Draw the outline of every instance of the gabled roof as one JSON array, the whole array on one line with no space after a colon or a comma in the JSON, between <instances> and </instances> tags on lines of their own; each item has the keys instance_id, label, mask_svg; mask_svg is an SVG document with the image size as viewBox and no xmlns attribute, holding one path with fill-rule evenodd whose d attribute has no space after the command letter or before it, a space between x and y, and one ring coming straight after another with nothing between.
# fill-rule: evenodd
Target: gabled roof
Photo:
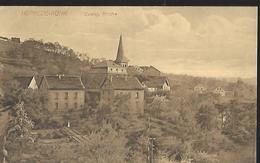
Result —
<instances>
[{"instance_id":1,"label":"gabled roof","mask_svg":"<svg viewBox=\"0 0 260 163\"><path fill-rule=\"evenodd\" d=\"M43 77L43 75L36 75L34 76L37 86L39 87L42 81Z\"/></svg>"},{"instance_id":2,"label":"gabled roof","mask_svg":"<svg viewBox=\"0 0 260 163\"><path fill-rule=\"evenodd\" d=\"M84 85L86 89L100 89L103 83L107 77L106 76L108 75L104 74L99 74L91 73L87 73L86 75L85 73L83 77L82 75L82 80Z\"/></svg>"},{"instance_id":3,"label":"gabled roof","mask_svg":"<svg viewBox=\"0 0 260 163\"><path fill-rule=\"evenodd\" d=\"M124 56L124 52L122 40L122 35L120 35L119 43L118 47L117 56L115 62L117 63L128 62L129 60Z\"/></svg>"},{"instance_id":4,"label":"gabled roof","mask_svg":"<svg viewBox=\"0 0 260 163\"><path fill-rule=\"evenodd\" d=\"M86 89L106 89L125 90L139 90L143 89L142 85L136 77L119 75L115 75L99 74L88 74L90 73L86 74L82 78L84 84Z\"/></svg>"},{"instance_id":5,"label":"gabled roof","mask_svg":"<svg viewBox=\"0 0 260 163\"><path fill-rule=\"evenodd\" d=\"M119 68L120 67L121 69L121 65L119 65L113 61L111 60L107 60L103 61L93 66L92 68L101 68L114 67L118 67Z\"/></svg>"},{"instance_id":6,"label":"gabled roof","mask_svg":"<svg viewBox=\"0 0 260 163\"><path fill-rule=\"evenodd\" d=\"M158 69L153 66L141 66L139 67L145 71L153 69L159 72L160 72Z\"/></svg>"},{"instance_id":7,"label":"gabled roof","mask_svg":"<svg viewBox=\"0 0 260 163\"><path fill-rule=\"evenodd\" d=\"M60 76L60 77L57 75L45 75L44 78L47 83L47 88L53 90L81 90L85 88L82 82L80 77L78 76Z\"/></svg>"},{"instance_id":8,"label":"gabled roof","mask_svg":"<svg viewBox=\"0 0 260 163\"><path fill-rule=\"evenodd\" d=\"M138 66L128 66L127 69L127 73L131 75L134 75L142 73L142 69ZM139 69L139 70L138 71L138 69Z\"/></svg>"},{"instance_id":9,"label":"gabled roof","mask_svg":"<svg viewBox=\"0 0 260 163\"><path fill-rule=\"evenodd\" d=\"M34 76L20 76L13 78L18 81L20 85L23 89L27 89L29 86Z\"/></svg>"},{"instance_id":10,"label":"gabled roof","mask_svg":"<svg viewBox=\"0 0 260 163\"><path fill-rule=\"evenodd\" d=\"M142 81L140 82L142 82L149 88L161 88L166 81L168 85L169 83L167 77L163 76L150 76L146 78Z\"/></svg>"},{"instance_id":11,"label":"gabled roof","mask_svg":"<svg viewBox=\"0 0 260 163\"><path fill-rule=\"evenodd\" d=\"M102 88L107 89L124 90L142 90L144 89L142 85L136 77L130 76L107 76L107 77L102 86Z\"/></svg>"}]
</instances>

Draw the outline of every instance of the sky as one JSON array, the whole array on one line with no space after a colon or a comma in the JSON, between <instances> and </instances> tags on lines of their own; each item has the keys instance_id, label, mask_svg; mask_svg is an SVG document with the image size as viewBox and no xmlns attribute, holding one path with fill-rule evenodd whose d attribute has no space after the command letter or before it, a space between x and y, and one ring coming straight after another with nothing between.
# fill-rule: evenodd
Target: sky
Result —
<instances>
[{"instance_id":1,"label":"sky","mask_svg":"<svg viewBox=\"0 0 260 163\"><path fill-rule=\"evenodd\" d=\"M69 47L76 51L87 54L90 58L103 58L115 60L117 49L120 33L123 37L123 45L126 57L130 60L129 64L134 65L153 65L164 73L184 74L196 76L215 77L256 77L257 35L257 7L167 7L162 7L0 7L0 36L9 37L19 37L23 40L32 38L46 42L56 42Z\"/></svg>"}]
</instances>

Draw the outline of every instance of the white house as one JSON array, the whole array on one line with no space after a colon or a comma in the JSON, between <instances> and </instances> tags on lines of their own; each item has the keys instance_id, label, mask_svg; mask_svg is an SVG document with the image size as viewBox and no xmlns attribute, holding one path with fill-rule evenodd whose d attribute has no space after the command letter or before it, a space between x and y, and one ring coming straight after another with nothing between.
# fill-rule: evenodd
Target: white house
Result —
<instances>
[{"instance_id":1,"label":"white house","mask_svg":"<svg viewBox=\"0 0 260 163\"><path fill-rule=\"evenodd\" d=\"M220 87L216 87L213 91L214 94L222 96L225 96L226 93L224 89Z\"/></svg>"}]
</instances>

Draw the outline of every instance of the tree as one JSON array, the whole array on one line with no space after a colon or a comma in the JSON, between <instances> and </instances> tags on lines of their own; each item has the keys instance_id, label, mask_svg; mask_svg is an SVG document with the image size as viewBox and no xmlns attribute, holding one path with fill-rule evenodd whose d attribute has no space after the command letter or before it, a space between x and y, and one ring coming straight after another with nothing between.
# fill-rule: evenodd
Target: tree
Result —
<instances>
[{"instance_id":1,"label":"tree","mask_svg":"<svg viewBox=\"0 0 260 163\"><path fill-rule=\"evenodd\" d=\"M97 123L99 123L105 118L106 114L107 114L111 113L111 106L107 103L101 100L97 107L96 112L96 119Z\"/></svg>"},{"instance_id":2,"label":"tree","mask_svg":"<svg viewBox=\"0 0 260 163\"><path fill-rule=\"evenodd\" d=\"M196 117L197 122L203 130L204 129L210 131L215 128L217 127L217 118L218 112L216 108L215 108L213 104L209 103L205 104L201 104L203 105L199 108L198 114L197 112Z\"/></svg>"},{"instance_id":3,"label":"tree","mask_svg":"<svg viewBox=\"0 0 260 163\"><path fill-rule=\"evenodd\" d=\"M244 104L240 103L237 101L232 101L229 105L228 110L225 112L228 112L223 130L223 133L236 143L241 144L255 143L256 125L256 106L257 105L248 103Z\"/></svg>"},{"instance_id":4,"label":"tree","mask_svg":"<svg viewBox=\"0 0 260 163\"><path fill-rule=\"evenodd\" d=\"M19 82L15 80L11 81L9 81L5 83L4 92L3 100L3 104L6 106L13 106L17 104L21 98L22 94L23 96L24 91L25 90L21 88Z\"/></svg>"},{"instance_id":5,"label":"tree","mask_svg":"<svg viewBox=\"0 0 260 163\"><path fill-rule=\"evenodd\" d=\"M18 142L18 147L17 149L19 150L18 153L20 157L24 148L24 145L29 142L34 142L34 140L32 136L31 131L33 127L33 123L27 115L27 114L24 109L24 104L25 103L21 102L17 104L15 109L16 113L15 117L9 122L9 125L7 129L7 141L9 141L9 144L17 144Z\"/></svg>"},{"instance_id":6,"label":"tree","mask_svg":"<svg viewBox=\"0 0 260 163\"><path fill-rule=\"evenodd\" d=\"M165 96L156 96L158 95L154 96L152 101L149 105L148 103L148 112L153 116L157 118L160 117L161 112L166 108L166 103L167 101Z\"/></svg>"},{"instance_id":7,"label":"tree","mask_svg":"<svg viewBox=\"0 0 260 163\"><path fill-rule=\"evenodd\" d=\"M128 94L123 94L121 95L117 95L113 98L112 111L116 111L121 113L128 114L130 111L130 107L131 107L129 103L130 95Z\"/></svg>"},{"instance_id":8,"label":"tree","mask_svg":"<svg viewBox=\"0 0 260 163\"><path fill-rule=\"evenodd\" d=\"M126 152L125 147L126 140L124 136L119 132L118 132L114 129L113 128L111 124L104 124L96 131L98 132L93 132L86 136L86 144L82 144L79 149L78 153L82 155L86 156L84 161L90 163L105 163L110 162L117 163L121 163L125 162L125 156Z\"/></svg>"}]
</instances>

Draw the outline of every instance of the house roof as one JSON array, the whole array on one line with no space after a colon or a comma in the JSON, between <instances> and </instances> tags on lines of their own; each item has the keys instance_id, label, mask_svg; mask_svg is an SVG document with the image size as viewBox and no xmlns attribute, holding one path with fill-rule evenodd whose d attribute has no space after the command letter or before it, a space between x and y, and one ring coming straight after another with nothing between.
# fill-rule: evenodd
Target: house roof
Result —
<instances>
[{"instance_id":1,"label":"house roof","mask_svg":"<svg viewBox=\"0 0 260 163\"><path fill-rule=\"evenodd\" d=\"M122 67L113 61L111 60L106 60L104 61L103 61L93 66L92 68L100 68L115 67L120 67L120 68Z\"/></svg>"},{"instance_id":2,"label":"house roof","mask_svg":"<svg viewBox=\"0 0 260 163\"><path fill-rule=\"evenodd\" d=\"M82 76L83 83L84 81L85 88L90 89L106 89L125 90L136 90L143 89L142 85L136 77L119 75L115 75L99 74L85 74L83 78Z\"/></svg>"},{"instance_id":3,"label":"house roof","mask_svg":"<svg viewBox=\"0 0 260 163\"><path fill-rule=\"evenodd\" d=\"M105 68L92 68L94 69L90 69L88 72L88 74L96 74L101 73L102 74L107 73L107 69Z\"/></svg>"},{"instance_id":4,"label":"house roof","mask_svg":"<svg viewBox=\"0 0 260 163\"><path fill-rule=\"evenodd\" d=\"M86 73L88 74L85 74L82 76L82 80L84 85L86 89L100 89L102 85L105 80L107 75L105 74L100 74L90 73Z\"/></svg>"},{"instance_id":5,"label":"house roof","mask_svg":"<svg viewBox=\"0 0 260 163\"><path fill-rule=\"evenodd\" d=\"M151 77L147 77L140 82L142 82L149 88L161 88L165 82L169 82L168 81L167 77L163 76L149 76Z\"/></svg>"},{"instance_id":6,"label":"house roof","mask_svg":"<svg viewBox=\"0 0 260 163\"><path fill-rule=\"evenodd\" d=\"M21 87L24 89L28 88L33 78L33 76L20 76L13 78L18 81Z\"/></svg>"},{"instance_id":7,"label":"house roof","mask_svg":"<svg viewBox=\"0 0 260 163\"><path fill-rule=\"evenodd\" d=\"M81 90L85 88L82 82L80 77L78 76L60 76L60 79L58 75L45 75L44 77L47 83L47 85L48 89L57 90Z\"/></svg>"},{"instance_id":8,"label":"house roof","mask_svg":"<svg viewBox=\"0 0 260 163\"><path fill-rule=\"evenodd\" d=\"M35 76L35 80L38 87L39 87L42 81L43 77L43 75L35 75L34 78Z\"/></svg>"},{"instance_id":9,"label":"house roof","mask_svg":"<svg viewBox=\"0 0 260 163\"><path fill-rule=\"evenodd\" d=\"M111 88L117 90L140 90L144 89L142 85L136 77L130 76L107 76L107 77L102 86L104 88Z\"/></svg>"},{"instance_id":10,"label":"house roof","mask_svg":"<svg viewBox=\"0 0 260 163\"><path fill-rule=\"evenodd\" d=\"M134 75L139 73L137 69L135 68L137 67L132 66L128 66L127 69L127 73L131 75Z\"/></svg>"},{"instance_id":11,"label":"house roof","mask_svg":"<svg viewBox=\"0 0 260 163\"><path fill-rule=\"evenodd\" d=\"M139 67L145 71L148 70L153 69L159 72L160 72L158 69L153 66L141 66Z\"/></svg>"},{"instance_id":12,"label":"house roof","mask_svg":"<svg viewBox=\"0 0 260 163\"><path fill-rule=\"evenodd\" d=\"M129 60L124 56L124 52L122 40L122 35L120 35L119 43L118 47L117 56L115 62L117 63L128 62Z\"/></svg>"}]
</instances>

